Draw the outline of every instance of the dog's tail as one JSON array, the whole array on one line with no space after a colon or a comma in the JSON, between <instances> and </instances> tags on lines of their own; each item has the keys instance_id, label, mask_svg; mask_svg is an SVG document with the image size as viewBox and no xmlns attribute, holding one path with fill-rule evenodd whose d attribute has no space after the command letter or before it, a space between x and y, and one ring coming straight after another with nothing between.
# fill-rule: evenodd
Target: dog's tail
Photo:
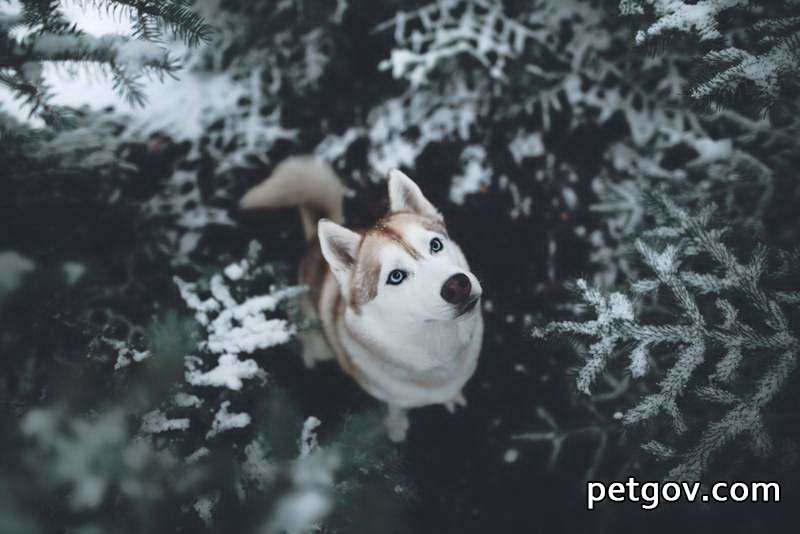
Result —
<instances>
[{"instance_id":1,"label":"dog's tail","mask_svg":"<svg viewBox=\"0 0 800 534\"><path fill-rule=\"evenodd\" d=\"M343 203L346 190L331 166L310 156L293 156L281 162L267 179L250 189L241 199L239 205L242 210L253 210L270 209L297 206L300 212L306 239L310 241L316 238L318 219L325 217L339 224L343 224Z\"/></svg>"}]
</instances>

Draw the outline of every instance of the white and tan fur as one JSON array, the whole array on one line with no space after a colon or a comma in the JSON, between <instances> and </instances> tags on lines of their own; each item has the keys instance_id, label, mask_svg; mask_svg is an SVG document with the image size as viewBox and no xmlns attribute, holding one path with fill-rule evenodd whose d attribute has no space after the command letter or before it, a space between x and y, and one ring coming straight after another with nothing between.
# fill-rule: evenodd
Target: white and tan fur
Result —
<instances>
[{"instance_id":1,"label":"white and tan fur","mask_svg":"<svg viewBox=\"0 0 800 534\"><path fill-rule=\"evenodd\" d=\"M389 412L386 422L391 440L403 441L408 425L406 409L440 403L452 411L455 404L465 404L461 390L475 370L482 340L483 323L479 301L482 289L458 245L449 238L442 216L409 177L397 170L389 171L390 212L371 228L355 232L342 226L344 188L329 165L308 157L293 157L280 164L269 178L249 191L241 200L243 210L299 206L309 248L299 267L299 282L311 288L301 307L303 315L320 320L323 329L301 333L304 360L309 367L317 361L333 358L365 391L388 404ZM401 283L393 286L388 278L395 269L407 273ZM444 284L456 287L460 293L445 293ZM436 238L443 247L434 252Z\"/></svg>"}]
</instances>

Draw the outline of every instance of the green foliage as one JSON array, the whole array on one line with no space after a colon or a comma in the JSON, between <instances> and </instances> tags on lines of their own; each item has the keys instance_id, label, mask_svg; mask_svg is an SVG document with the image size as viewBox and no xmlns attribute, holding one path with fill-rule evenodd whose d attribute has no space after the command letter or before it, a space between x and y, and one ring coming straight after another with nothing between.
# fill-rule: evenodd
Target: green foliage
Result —
<instances>
[{"instance_id":1,"label":"green foliage","mask_svg":"<svg viewBox=\"0 0 800 534\"><path fill-rule=\"evenodd\" d=\"M87 1L84 6L103 11L106 16L129 19L133 26L133 38L113 35L94 37L80 30L63 16L60 2L53 0L44 1L30 0L21 2L21 12L0 15L0 83L11 90L45 120L54 121L56 110L49 105L50 90L41 75L45 63L68 65L96 65L111 76L115 89L131 103L143 105L144 99L139 80L144 75L170 76L179 69L179 65L166 48L160 45L166 35L170 34L193 45L210 40L212 30L191 8L185 0L171 0L163 1L99 0ZM16 35L21 31L25 32L21 38Z\"/></svg>"},{"instance_id":2,"label":"green foliage","mask_svg":"<svg viewBox=\"0 0 800 534\"><path fill-rule=\"evenodd\" d=\"M368 412L324 422L301 413L294 400L264 370L289 357L299 364L299 356L285 351L295 328L284 320L284 308L299 292L285 285L281 266L262 260L260 246L252 244L246 256L218 272L214 266L196 270L194 283L175 280L194 319L173 308L152 320L138 343L147 346L139 351L133 342L95 334L81 359L64 363L71 371L55 373L56 385L44 383L47 402L22 407L18 424L0 417L9 430L0 441L5 484L22 487L0 507L0 524L38 533L67 528L120 532L173 531L182 526L210 530L234 528L247 532L303 532L324 520L328 531L352 530L366 521L376 522L367 509L360 509L356 503L371 503L395 515L413 495L410 484L400 472L400 457L385 435L380 414ZM29 354L35 371L41 361ZM0 392L10 392L4 378Z\"/></svg>"},{"instance_id":3,"label":"green foliage","mask_svg":"<svg viewBox=\"0 0 800 534\"><path fill-rule=\"evenodd\" d=\"M658 200L660 225L644 233L635 246L652 276L631 281L630 290L638 304L622 293L605 294L579 281L585 302L593 308L598 318L584 322L555 322L535 331L535 335L576 334L593 340L577 379L578 389L586 394L619 355L628 355L628 370L635 379L656 380L653 391L645 394L623 414L622 425L633 426L667 415L671 423L672 437L682 448L651 440L642 447L660 458L669 457L675 465L666 477L673 480L700 479L725 447L736 439L758 457L771 455L773 447L769 429L768 411L793 378L800 348L795 303L799 296L796 277L785 277L786 267L769 269L767 250L757 246L748 261L741 261L726 243L724 228L714 227L712 207L692 214L662 196Z\"/></svg>"},{"instance_id":4,"label":"green foliage","mask_svg":"<svg viewBox=\"0 0 800 534\"><path fill-rule=\"evenodd\" d=\"M736 238L789 248L797 241L798 120L792 114L753 119L730 109L712 117L686 102L686 89L709 81L708 98L724 99L730 88L756 85L745 53L768 63L771 94L792 103L794 19L780 2L722 10L702 30L702 48L714 62L704 78L693 74L698 50L668 36L693 27L652 10L656 2L627 0L619 6L628 14L667 20L644 42L663 45L657 55L634 49L635 34L614 5L589 0L356 2L316 0L273 2L143 2L86 1L84 6L133 21L133 39L80 36L60 16L59 2L28 2L19 17L0 17L0 56L19 63L0 70L47 116L48 88L37 83L36 60L120 72L119 88L127 95L146 74L168 73L174 65L162 45L169 35L196 44L211 34L201 21L214 23L214 46L189 51L181 82L135 113L74 111L69 122L37 130L0 117L0 197L6 199L10 232L0 259L16 264L21 282L0 280L0 320L4 325L0 402L10 407L0 445L7 481L0 481L0 530L176 531L274 531L311 524L327 531L401 531L402 509L420 493L447 526L462 513L486 526L485 499L516 520L514 478L527 485L542 462L573 489L572 466L586 479L621 473L653 478L649 456L670 465L670 477L709 477L750 461L751 452L789 459L782 421L795 417L796 356L799 252L751 253ZM303 370L295 353L294 330L306 327L291 314L293 293L281 262L298 251L295 220L282 214L249 220L235 210L237 197L289 153L312 153L332 163L355 193L348 206L354 225L370 222L384 207L370 191L389 166L409 167L447 215L485 287L486 354L496 359L478 371L468 412L447 421L470 424L452 433L433 410L420 415L421 429L404 450L387 443L377 413L360 411L356 388L332 369ZM557 314L575 319L546 328L589 356L574 381L564 368L573 360L531 350L523 333L532 320L545 322ZM585 304L564 303L562 280L579 274L593 280L581 285ZM507 448L508 440L552 447L545 456ZM426 464L441 443L446 466ZM688 11L706 2L669 2ZM27 492L13 497L18 481L30 481ZM301 503L311 504L312 515L294 515ZM656 211L646 192L664 198ZM247 244L264 237L264 251ZM586 303L598 316L585 321Z\"/></svg>"},{"instance_id":5,"label":"green foliage","mask_svg":"<svg viewBox=\"0 0 800 534\"><path fill-rule=\"evenodd\" d=\"M698 75L689 92L692 98L721 105L744 104L764 110L778 103L788 103L793 106L797 95L797 72L800 61L800 18L797 14L798 3L794 0L784 0L766 3L747 0L704 0L692 2L659 0L622 0L619 10L625 15L646 15L649 26L637 33L636 42L641 45L674 35L691 35L704 44L706 50L701 56L702 67L697 69Z\"/></svg>"}]
</instances>

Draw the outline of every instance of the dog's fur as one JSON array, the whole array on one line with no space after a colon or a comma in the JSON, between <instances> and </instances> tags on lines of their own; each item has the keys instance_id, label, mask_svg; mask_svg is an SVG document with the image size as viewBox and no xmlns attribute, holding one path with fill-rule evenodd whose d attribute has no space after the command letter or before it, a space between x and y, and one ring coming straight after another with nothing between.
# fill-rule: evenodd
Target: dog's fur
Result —
<instances>
[{"instance_id":1,"label":"dog's fur","mask_svg":"<svg viewBox=\"0 0 800 534\"><path fill-rule=\"evenodd\" d=\"M302 332L304 362L311 367L316 361L334 358L367 392L390 405L387 421L390 438L403 441L408 425L405 409L440 403L452 410L455 404L466 404L460 390L475 371L482 340L483 324L479 299L482 290L458 245L449 238L443 218L411 179L395 169L389 173L390 212L368 230L352 231L342 226L344 189L331 166L308 157L293 157L280 164L269 178L249 191L241 200L240 206L245 210L298 206L310 248L299 266L299 282L310 287L310 293L301 305L303 316L320 319L323 329ZM442 295L443 284L459 272L467 276L471 287L464 303L450 304ZM408 274L399 286L388 284L387 277L396 268ZM430 246L435 237L445 246L435 253Z\"/></svg>"}]
</instances>

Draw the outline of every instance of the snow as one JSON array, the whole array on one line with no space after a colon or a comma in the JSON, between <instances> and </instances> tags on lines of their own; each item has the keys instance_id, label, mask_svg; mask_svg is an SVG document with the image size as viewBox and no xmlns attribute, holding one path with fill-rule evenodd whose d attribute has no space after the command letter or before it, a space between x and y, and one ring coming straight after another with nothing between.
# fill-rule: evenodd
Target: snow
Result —
<instances>
[{"instance_id":1,"label":"snow","mask_svg":"<svg viewBox=\"0 0 800 534\"><path fill-rule=\"evenodd\" d=\"M0 27L5 28L10 28L22 23L23 20L22 5L19 0L9 0L1 4L0 5Z\"/></svg>"},{"instance_id":2,"label":"snow","mask_svg":"<svg viewBox=\"0 0 800 534\"><path fill-rule=\"evenodd\" d=\"M7 250L0 252L0 300L18 288L27 274L35 269L35 263L30 259L14 251Z\"/></svg>"},{"instance_id":3,"label":"snow","mask_svg":"<svg viewBox=\"0 0 800 534\"><path fill-rule=\"evenodd\" d=\"M188 418L168 419L162 411L158 410L154 410L145 414L142 418L141 432L152 434L177 430L187 430L190 426L190 421Z\"/></svg>"},{"instance_id":4,"label":"snow","mask_svg":"<svg viewBox=\"0 0 800 534\"><path fill-rule=\"evenodd\" d=\"M120 351L114 369L117 370L128 366L133 362L139 362L150 357L151 353L148 351L139 351L127 348Z\"/></svg>"},{"instance_id":5,"label":"snow","mask_svg":"<svg viewBox=\"0 0 800 534\"><path fill-rule=\"evenodd\" d=\"M297 533L310 531L329 512L333 504L329 491L334 485L333 471L339 466L339 459L337 455L326 454L319 448L315 429L321 425L321 421L315 417L311 416L305 420L300 439L299 455L293 466L292 481L297 489L279 500L267 529L271 533ZM270 469L267 464L258 463L269 477ZM263 453L259 456L263 458Z\"/></svg>"},{"instance_id":6,"label":"snow","mask_svg":"<svg viewBox=\"0 0 800 534\"><path fill-rule=\"evenodd\" d=\"M118 36L105 36L101 38L101 43L107 44L116 51L115 63L127 71L134 73L138 72L143 69L146 65L156 63L163 60L167 51L164 47L148 41L122 38Z\"/></svg>"},{"instance_id":7,"label":"snow","mask_svg":"<svg viewBox=\"0 0 800 534\"><path fill-rule=\"evenodd\" d=\"M187 306L196 311L195 316L199 323L207 328L208 336L206 346L212 353L229 354L249 353L288 342L295 333L295 327L283 319L268 319L264 313L273 311L281 301L301 294L306 289L295 287L291 287L278 290L269 295L253 296L238 304L231 295L221 275L214 275L211 281L212 298L201 300L197 293L195 284L185 282L176 276L174 279ZM208 314L219 311L218 315L212 320Z\"/></svg>"},{"instance_id":8,"label":"snow","mask_svg":"<svg viewBox=\"0 0 800 534\"><path fill-rule=\"evenodd\" d=\"M526 217L531 215L532 205L533 200L530 196L522 194L517 183L510 180L507 175L501 175L498 181L498 186L501 191L508 191L511 195L513 204L509 214L512 219L516 219L522 216Z\"/></svg>"},{"instance_id":9,"label":"snow","mask_svg":"<svg viewBox=\"0 0 800 534\"><path fill-rule=\"evenodd\" d=\"M710 163L714 161L724 160L730 158L733 153L733 139L711 139L707 137L703 137L696 139L692 139L690 142L693 148L700 154L694 159L693 163Z\"/></svg>"},{"instance_id":10,"label":"snow","mask_svg":"<svg viewBox=\"0 0 800 534\"><path fill-rule=\"evenodd\" d=\"M305 420L302 431L300 441L300 456L302 457L307 456L313 452L318 448L318 443L315 429L321 425L321 421L317 417L310 416Z\"/></svg>"},{"instance_id":11,"label":"snow","mask_svg":"<svg viewBox=\"0 0 800 534\"><path fill-rule=\"evenodd\" d=\"M332 506L332 502L328 495L319 490L313 489L295 492L283 497L277 504L268 528L266 532L275 534L280 533L296 534L306 532L318 521L326 515Z\"/></svg>"},{"instance_id":12,"label":"snow","mask_svg":"<svg viewBox=\"0 0 800 534\"><path fill-rule=\"evenodd\" d=\"M646 0L653 5L658 20L646 30L637 32L636 39L636 44L642 44L649 39L671 31L676 31L688 33L696 33L701 40L710 40L720 38L721 34L718 29L717 17L721 11L738 6L746 6L750 0L700 0L690 4L680 0Z\"/></svg>"},{"instance_id":13,"label":"snow","mask_svg":"<svg viewBox=\"0 0 800 534\"><path fill-rule=\"evenodd\" d=\"M61 2L60 8L65 17L72 22L81 30L91 35L98 36L108 34L123 34L127 35L133 33L133 25L128 16L111 15L100 10L86 6L87 2Z\"/></svg>"},{"instance_id":14,"label":"snow","mask_svg":"<svg viewBox=\"0 0 800 534\"><path fill-rule=\"evenodd\" d=\"M195 318L201 325L205 326L209 323L208 313L218 311L221 307L219 302L212 298L201 300L196 293L196 284L185 282L178 277L174 277L173 280L177 286L182 297L187 306L195 311Z\"/></svg>"},{"instance_id":15,"label":"snow","mask_svg":"<svg viewBox=\"0 0 800 534\"><path fill-rule=\"evenodd\" d=\"M67 284L71 286L78 282L79 279L83 277L87 269L85 265L81 263L72 261L67 261L62 264L62 271L65 276Z\"/></svg>"},{"instance_id":16,"label":"snow","mask_svg":"<svg viewBox=\"0 0 800 534\"><path fill-rule=\"evenodd\" d=\"M180 59L184 68L173 77L141 77L137 80L148 105L142 108L119 97L111 78L106 76L72 76L69 70L50 62L43 64L41 79L51 89L53 105L79 108L83 106L96 110L112 107L128 118L122 137L145 138L156 133L170 136L179 141L200 139L212 122L224 117L221 146L236 147L222 158L221 165L228 167L243 163L247 155L261 157L279 139L295 139L297 132L283 128L279 110L264 114L266 103L262 101L262 71L257 69L244 79L235 79L228 73L208 71L203 61L202 50L191 51L181 42L156 43L129 38L131 27L111 20L92 19L98 11L90 8L82 14L73 9L67 10L87 33L83 36L47 34L31 37L35 42L34 49L41 54L51 54L66 47L109 48L115 51L117 64L130 76L139 75L146 64L162 60L167 54ZM29 117L29 109L8 90L0 87L0 105L17 119L37 127L44 126L40 117Z\"/></svg>"},{"instance_id":17,"label":"snow","mask_svg":"<svg viewBox=\"0 0 800 534\"><path fill-rule=\"evenodd\" d=\"M244 450L245 454L245 460L242 465L242 470L245 477L261 489L274 480L278 472L278 467L269 461L263 447L259 441L255 440L246 446Z\"/></svg>"},{"instance_id":18,"label":"snow","mask_svg":"<svg viewBox=\"0 0 800 534\"><path fill-rule=\"evenodd\" d=\"M442 0L408 12L399 11L391 20L378 26L377 31L393 28L396 47L391 52L389 58L380 62L379 69L391 71L394 78L406 78L413 90L426 84L429 76L440 64L454 61L458 56L467 55L482 64L492 78L504 79L504 68L507 60L522 52L527 41L536 38L536 34L515 20L504 15L502 4L480 0L473 0L463 3L458 0ZM409 21L421 23L423 31L419 31L415 24L407 25Z\"/></svg>"},{"instance_id":19,"label":"snow","mask_svg":"<svg viewBox=\"0 0 800 534\"><path fill-rule=\"evenodd\" d=\"M131 348L121 341L107 338L102 339L116 349L117 349L118 353L117 359L115 363L114 370L118 370L128 366L132 363L136 362L140 362L152 356L149 350L139 351Z\"/></svg>"},{"instance_id":20,"label":"snow","mask_svg":"<svg viewBox=\"0 0 800 534\"><path fill-rule=\"evenodd\" d=\"M240 390L243 384L242 379L251 379L259 374L260 368L254 360L250 359L242 361L234 354L225 354L219 357L217 366L211 370L204 373L196 368L195 360L191 358L186 358L186 369L185 376L186 382L192 385L199 386L226 387L233 390Z\"/></svg>"},{"instance_id":21,"label":"snow","mask_svg":"<svg viewBox=\"0 0 800 534\"><path fill-rule=\"evenodd\" d=\"M463 170L462 174L454 177L452 183L450 191L450 200L457 204L463 204L467 195L479 192L488 187L491 182L491 170L486 165L486 161L487 157L485 148L481 146L469 146L464 149L461 155Z\"/></svg>"},{"instance_id":22,"label":"snow","mask_svg":"<svg viewBox=\"0 0 800 534\"><path fill-rule=\"evenodd\" d=\"M583 292L585 300L595 307L598 316L595 325L604 325L616 320L625 320L630 321L634 320L633 306L628 297L621 293L617 292L612 293L606 297L598 291L589 287L585 280L581 279L577 282L578 288Z\"/></svg>"},{"instance_id":23,"label":"snow","mask_svg":"<svg viewBox=\"0 0 800 534\"><path fill-rule=\"evenodd\" d=\"M568 209L573 210L577 207L579 202L577 193L569 186L564 186L561 192L566 206Z\"/></svg>"},{"instance_id":24,"label":"snow","mask_svg":"<svg viewBox=\"0 0 800 534\"><path fill-rule=\"evenodd\" d=\"M655 253L649 249L647 249L647 257L654 270L663 275L667 275L675 270L676 250L674 246L669 245L660 253Z\"/></svg>"},{"instance_id":25,"label":"snow","mask_svg":"<svg viewBox=\"0 0 800 534\"><path fill-rule=\"evenodd\" d=\"M208 125L209 117L218 117L231 112L237 108L237 102L249 93L226 74L195 71L189 65L177 75L177 80L170 78L162 82L148 83L144 90L148 103L145 109L136 111L134 118L126 133L129 135L144 136L159 132L169 135L179 140L200 138Z\"/></svg>"},{"instance_id":26,"label":"snow","mask_svg":"<svg viewBox=\"0 0 800 534\"><path fill-rule=\"evenodd\" d=\"M541 134L542 133L536 132L529 133L521 130L516 133L516 135L509 145L509 149L515 162L519 165L526 157L537 157L545 154L545 149Z\"/></svg>"},{"instance_id":27,"label":"snow","mask_svg":"<svg viewBox=\"0 0 800 534\"><path fill-rule=\"evenodd\" d=\"M791 40L784 40L764 53L754 55L746 51L733 47L712 51L717 62L721 56L728 58L724 61L730 65L703 82L692 87L690 94L694 98L703 98L711 95L725 88L732 89L745 80L755 84L759 91L771 98L777 99L780 94L781 78L796 68L796 54Z\"/></svg>"},{"instance_id":28,"label":"snow","mask_svg":"<svg viewBox=\"0 0 800 534\"><path fill-rule=\"evenodd\" d=\"M204 522L206 526L210 526L213 522L213 510L220 499L220 492L218 491L210 495L203 496L197 499L194 504L193 507L202 521Z\"/></svg>"},{"instance_id":29,"label":"snow","mask_svg":"<svg viewBox=\"0 0 800 534\"><path fill-rule=\"evenodd\" d=\"M43 78L42 71L43 73L42 63L38 62L24 62L21 69L24 78L32 84L36 86L40 86L42 82Z\"/></svg>"},{"instance_id":30,"label":"snow","mask_svg":"<svg viewBox=\"0 0 800 534\"><path fill-rule=\"evenodd\" d=\"M189 464L195 463L202 458L207 456L210 454L210 450L206 447L200 447L194 452L185 458L185 462Z\"/></svg>"},{"instance_id":31,"label":"snow","mask_svg":"<svg viewBox=\"0 0 800 534\"><path fill-rule=\"evenodd\" d=\"M220 199L217 195L207 198L202 196L197 169L193 170L178 170L173 173L160 191L143 205L144 214L156 218L171 217L177 227L174 232L168 232L167 236L174 248L175 261L188 261L188 255L195 250L204 230L210 225L234 226L227 209L216 205ZM186 288L191 290L191 285Z\"/></svg>"},{"instance_id":32,"label":"snow","mask_svg":"<svg viewBox=\"0 0 800 534\"><path fill-rule=\"evenodd\" d=\"M330 163L336 161L343 156L352 144L352 143L366 134L365 129L360 127L350 127L341 135L331 134L324 138L315 149L314 153L317 158L323 161Z\"/></svg>"},{"instance_id":33,"label":"snow","mask_svg":"<svg viewBox=\"0 0 800 534\"><path fill-rule=\"evenodd\" d=\"M187 408L192 407L200 407L203 403L202 399L194 395L189 394L182 392L178 392L174 398L174 403L179 407Z\"/></svg>"},{"instance_id":34,"label":"snow","mask_svg":"<svg viewBox=\"0 0 800 534\"><path fill-rule=\"evenodd\" d=\"M647 374L649 367L648 357L649 357L646 345L643 344L636 347L630 357L630 364L629 368L633 377L636 378L640 378Z\"/></svg>"},{"instance_id":35,"label":"snow","mask_svg":"<svg viewBox=\"0 0 800 534\"><path fill-rule=\"evenodd\" d=\"M97 37L89 34L77 35L71 34L37 33L27 37L33 52L44 58L54 57L69 49L92 50L108 50L114 54L114 63L130 76L137 76L147 65L163 62L168 52L167 48L153 42L135 39L119 35L104 35Z\"/></svg>"},{"instance_id":36,"label":"snow","mask_svg":"<svg viewBox=\"0 0 800 534\"><path fill-rule=\"evenodd\" d=\"M633 308L631 303L627 296L617 292L610 294L608 301L609 307L607 314L607 318L611 319L634 320Z\"/></svg>"},{"instance_id":37,"label":"snow","mask_svg":"<svg viewBox=\"0 0 800 534\"><path fill-rule=\"evenodd\" d=\"M54 55L66 49L83 48L89 49L91 44L95 42L95 38L91 36L83 36L68 34L43 33L36 35L31 44L31 50L36 53L42 56L47 56Z\"/></svg>"},{"instance_id":38,"label":"snow","mask_svg":"<svg viewBox=\"0 0 800 534\"><path fill-rule=\"evenodd\" d=\"M231 401L223 401L213 420L211 429L207 432L206 437L208 439L228 430L239 428L243 428L249 425L251 421L251 416L246 413L234 413L227 411Z\"/></svg>"},{"instance_id":39,"label":"snow","mask_svg":"<svg viewBox=\"0 0 800 534\"><path fill-rule=\"evenodd\" d=\"M283 319L266 319L265 312L273 311L280 301L297 295L302 291L297 288L287 288L271 294L252 297L239 304L232 302L230 306L222 310L216 319L211 322L208 329L209 335L207 343L208 349L214 353L223 353L238 354L242 352L251 353L259 349L263 349L288 342L295 333L295 327Z\"/></svg>"},{"instance_id":40,"label":"snow","mask_svg":"<svg viewBox=\"0 0 800 534\"><path fill-rule=\"evenodd\" d=\"M215 299L225 308L235 307L237 304L231 295L230 291L224 281L222 275L216 274L210 278L210 290L213 298Z\"/></svg>"},{"instance_id":41,"label":"snow","mask_svg":"<svg viewBox=\"0 0 800 534\"><path fill-rule=\"evenodd\" d=\"M382 177L389 169L404 167L413 168L417 158L426 147L433 143L441 142L447 138L456 137L461 140L467 140L478 119L479 105L484 92L460 78L450 79L442 94L425 90L411 91L400 97L389 99L372 109L367 118L370 147L368 157L370 166ZM418 135L411 136L409 131L412 125L419 128Z\"/></svg>"},{"instance_id":42,"label":"snow","mask_svg":"<svg viewBox=\"0 0 800 534\"><path fill-rule=\"evenodd\" d=\"M88 104L94 109L101 109L112 105L131 111L135 109L119 99L110 79L82 77L73 78L57 65L46 63L42 66L41 79L45 84L54 89L52 103L58 105L67 105L75 107ZM99 38L106 36L113 39L120 39L125 35L131 35L133 31L132 24L127 16L113 16L103 10L83 5L79 2L61 2L59 8L68 20L86 34L83 40L70 39L60 39L52 33L36 44L38 50L52 53L59 44L75 45L82 43L97 43ZM42 127L44 123L40 118L29 116L29 109L4 86L0 86L0 107L21 122L26 122L35 127ZM0 1L0 25L18 20L21 3L14 0L8 5ZM20 42L32 33L28 28L20 27L11 32L13 40Z\"/></svg>"},{"instance_id":43,"label":"snow","mask_svg":"<svg viewBox=\"0 0 800 534\"><path fill-rule=\"evenodd\" d=\"M51 471L57 482L66 484L70 486L68 498L70 505L77 509L91 509L100 505L111 482L107 474L97 460L106 451L115 447L124 448L128 438L124 414L119 410L110 411L92 419L73 417L68 419L61 410L40 408L29 411L21 420L20 429L23 435L36 440L38 444L50 453ZM60 431L61 425L67 425L68 432Z\"/></svg>"},{"instance_id":44,"label":"snow","mask_svg":"<svg viewBox=\"0 0 800 534\"><path fill-rule=\"evenodd\" d=\"M211 324L209 338L207 343L210 351L216 353L221 353L225 352L237 354L241 352L251 353L256 350L268 348L288 342L295 333L295 327L283 319L266 319L262 312L272 310L273 302L268 295L249 299L232 310L226 310ZM235 320L239 321L242 326L233 326Z\"/></svg>"},{"instance_id":45,"label":"snow","mask_svg":"<svg viewBox=\"0 0 800 534\"><path fill-rule=\"evenodd\" d=\"M247 259L244 259L237 263L233 263L227 266L223 271L226 277L232 281L237 281L242 279L249 269L249 263Z\"/></svg>"},{"instance_id":46,"label":"snow","mask_svg":"<svg viewBox=\"0 0 800 534\"><path fill-rule=\"evenodd\" d=\"M503 458L505 463L515 463L519 457L519 451L514 448L509 448L504 454Z\"/></svg>"}]
</instances>

